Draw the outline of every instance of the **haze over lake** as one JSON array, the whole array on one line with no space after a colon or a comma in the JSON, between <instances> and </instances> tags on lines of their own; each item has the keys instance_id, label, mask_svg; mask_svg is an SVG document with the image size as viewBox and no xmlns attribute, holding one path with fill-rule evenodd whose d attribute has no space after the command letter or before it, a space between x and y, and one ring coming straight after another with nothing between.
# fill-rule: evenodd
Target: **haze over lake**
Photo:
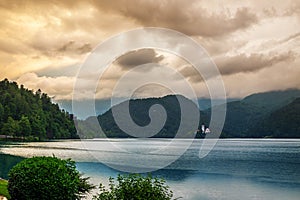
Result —
<instances>
[{"instance_id":1,"label":"haze over lake","mask_svg":"<svg viewBox=\"0 0 300 200\"><path fill-rule=\"evenodd\" d=\"M293 200L299 199L300 193L300 139L224 139L218 141L216 146L205 158L201 159L198 156L202 140L195 140L188 150L177 160L170 165L157 171L152 172L152 174L166 179L168 184L174 192L174 197L181 197L188 200L204 200L221 199L225 200L252 199L277 200L286 199ZM64 158L71 158L77 161L77 168L86 175L91 177L91 181L97 185L101 182L106 184L109 177L116 177L118 173L123 173L107 166L102 163L108 163L109 165L119 169L120 167L133 168L139 167L134 160L143 160L145 165L151 166L161 163L175 155L176 151L170 151L159 155L151 153L155 150L162 148L170 143L170 139L103 139L99 140L84 140L84 144L80 141L66 141L27 143L19 145L9 145L0 147L0 153L26 157L46 155L53 155ZM178 144L183 144L190 141L184 139L180 139ZM0 155L1 163L5 163L3 161L4 157ZM86 149L93 149L93 152ZM97 155L96 159L93 155Z\"/></svg>"}]
</instances>

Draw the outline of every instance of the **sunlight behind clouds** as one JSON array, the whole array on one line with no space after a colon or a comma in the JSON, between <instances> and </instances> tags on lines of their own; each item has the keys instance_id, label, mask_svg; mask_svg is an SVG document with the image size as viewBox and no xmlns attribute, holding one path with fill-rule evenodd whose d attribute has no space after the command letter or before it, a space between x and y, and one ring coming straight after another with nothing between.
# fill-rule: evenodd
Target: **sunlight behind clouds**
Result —
<instances>
[{"instance_id":1,"label":"sunlight behind clouds","mask_svg":"<svg viewBox=\"0 0 300 200\"><path fill-rule=\"evenodd\" d=\"M59 99L69 99L72 95L72 89L75 77L81 65L89 54L97 45L116 34L139 27L160 27L174 29L190 36L205 48L216 64L223 76L229 97L242 97L254 92L292 88L300 88L298 78L300 74L299 60L300 46L300 29L300 5L299 1L239 1L230 0L225 2L219 1L146 1L134 0L129 2L122 0L114 2L108 0L94 1L59 1L55 0L43 1L32 1L0 0L0 15L1 19L0 42L0 79L8 78L35 90L40 89ZM142 61L165 64L176 68L192 82L200 96L205 93L205 86L200 77L195 77L193 70L186 62L180 62L180 58L161 51L153 61L149 58L160 50L148 50L148 53L136 53L129 65L125 65L128 69ZM113 82L124 68L112 67L103 83L103 89L97 92L97 98L107 98L110 94ZM175 40L166 41L174 48L180 48ZM262 77L267 74L272 77L267 81ZM153 76L147 71L140 74L147 76ZM170 79L170 83L177 84L176 80ZM245 87L236 87L242 82ZM133 39L148 40L142 37ZM122 56L119 61L122 65Z\"/></svg>"}]
</instances>

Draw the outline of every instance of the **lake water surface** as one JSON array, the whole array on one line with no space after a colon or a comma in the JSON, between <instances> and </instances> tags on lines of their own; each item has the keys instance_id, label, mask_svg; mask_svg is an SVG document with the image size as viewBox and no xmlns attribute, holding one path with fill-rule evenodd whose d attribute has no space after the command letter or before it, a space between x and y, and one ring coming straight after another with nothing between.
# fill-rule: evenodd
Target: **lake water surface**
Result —
<instances>
[{"instance_id":1,"label":"lake water surface","mask_svg":"<svg viewBox=\"0 0 300 200\"><path fill-rule=\"evenodd\" d=\"M151 172L156 176L163 177L174 192L174 197L181 197L188 200L212 200L216 199L227 200L238 200L242 199L265 200L299 199L300 195L300 140L292 139L220 139L211 152L204 158L199 159L199 150L204 140L194 140L192 144L179 159L162 169ZM46 155L53 155L63 158L71 158L76 161L78 169L86 175L91 177L91 181L97 185L101 182L105 184L110 176L115 177L120 173L120 169L128 170L133 169L138 170L146 166L151 167L158 167L167 161L175 160L178 156L178 149L183 148L191 140L178 139L176 145L170 145L171 139L98 139L100 140L68 141L25 143L0 147L0 166L1 176L5 176L9 167L19 161L20 157L13 157L8 155L27 157ZM169 145L166 152L156 151Z\"/></svg>"}]
</instances>

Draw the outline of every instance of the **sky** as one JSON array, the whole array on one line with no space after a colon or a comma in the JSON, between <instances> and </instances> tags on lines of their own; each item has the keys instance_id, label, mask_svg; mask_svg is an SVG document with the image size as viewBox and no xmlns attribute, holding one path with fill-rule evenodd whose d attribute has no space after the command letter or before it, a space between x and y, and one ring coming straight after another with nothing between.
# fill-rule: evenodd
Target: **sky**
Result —
<instances>
[{"instance_id":1,"label":"sky","mask_svg":"<svg viewBox=\"0 0 300 200\"><path fill-rule=\"evenodd\" d=\"M0 80L7 78L34 90L40 89L55 100L72 99L73 90L77 75L85 60L98 45L117 34L137 28L148 27L168 28L182 33L190 37L203 47L217 67L222 76L227 98L241 98L253 93L294 88L300 88L300 0L262 0L258 1L214 0L207 1L197 0L182 1L164 0L133 0L129 1L123 0L114 1L110 0L63 1L57 0L38 1L30 0L0 0ZM160 65L166 65L173 68L189 82L199 97L209 97L205 81L185 59L164 50L163 49L139 49L124 53L114 60L100 79L101 87L97 87L96 98L110 98L117 81L127 72L139 65L150 63L149 69L145 68L135 72L137 76L126 81L125 86L134 85L139 77L168 79L168 83L174 87L181 87L181 82L171 74L161 73ZM142 86L137 90L135 95L143 97L164 95L171 91L167 88L155 85ZM88 77L82 86L82 91L90 85ZM93 94L85 94L80 98L92 98ZM175 49L178 43L174 41L169 41Z\"/></svg>"}]
</instances>

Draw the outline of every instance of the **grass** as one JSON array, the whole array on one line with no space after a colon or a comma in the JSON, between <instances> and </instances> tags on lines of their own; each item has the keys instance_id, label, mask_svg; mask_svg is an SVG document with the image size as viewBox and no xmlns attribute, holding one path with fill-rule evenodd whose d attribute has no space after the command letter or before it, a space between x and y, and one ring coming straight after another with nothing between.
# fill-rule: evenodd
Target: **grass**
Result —
<instances>
[{"instance_id":1,"label":"grass","mask_svg":"<svg viewBox=\"0 0 300 200\"><path fill-rule=\"evenodd\" d=\"M8 198L10 197L7 189L8 182L5 180L0 180L0 195L4 196Z\"/></svg>"}]
</instances>

